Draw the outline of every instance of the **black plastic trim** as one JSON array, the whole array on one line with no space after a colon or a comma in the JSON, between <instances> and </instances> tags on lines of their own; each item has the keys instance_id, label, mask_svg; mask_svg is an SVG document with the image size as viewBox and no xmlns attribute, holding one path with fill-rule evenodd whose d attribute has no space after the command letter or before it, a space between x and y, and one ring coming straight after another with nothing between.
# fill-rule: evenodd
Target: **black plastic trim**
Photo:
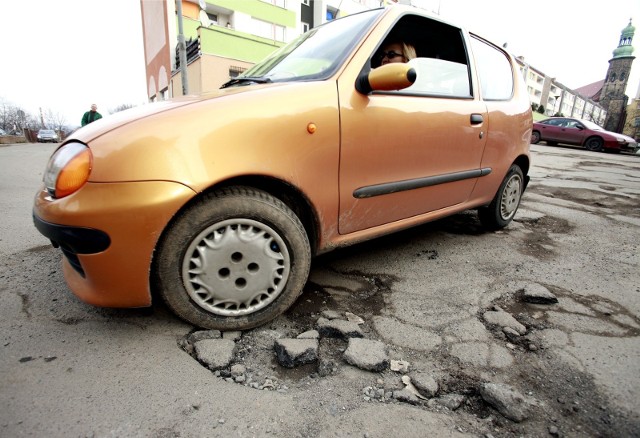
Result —
<instances>
[{"instance_id":1,"label":"black plastic trim","mask_svg":"<svg viewBox=\"0 0 640 438\"><path fill-rule=\"evenodd\" d=\"M404 191L416 189L468 179L482 177L490 174L492 170L491 168L478 169L453 173L407 180L396 182L386 183L358 188L353 193L354 198L361 199L384 195Z\"/></svg>"},{"instance_id":2,"label":"black plastic trim","mask_svg":"<svg viewBox=\"0 0 640 438\"><path fill-rule=\"evenodd\" d=\"M100 230L90 228L59 225L47 222L41 219L34 213L33 218L35 226L41 234L50 239L54 245L62 247L65 253L82 254L93 254L101 252L107 249L110 245L110 237L104 232Z\"/></svg>"}]
</instances>

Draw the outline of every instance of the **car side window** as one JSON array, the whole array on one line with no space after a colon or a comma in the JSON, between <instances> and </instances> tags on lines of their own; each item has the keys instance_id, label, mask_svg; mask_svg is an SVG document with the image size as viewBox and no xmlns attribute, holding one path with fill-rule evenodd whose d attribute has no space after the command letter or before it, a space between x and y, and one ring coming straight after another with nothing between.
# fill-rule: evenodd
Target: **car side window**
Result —
<instances>
[{"instance_id":1,"label":"car side window","mask_svg":"<svg viewBox=\"0 0 640 438\"><path fill-rule=\"evenodd\" d=\"M400 91L384 92L385 93L421 95L439 97L472 98L468 55L461 28L425 17L409 14L402 16L390 32L380 44L371 58L371 68L376 68L381 65L386 44L399 42L404 43L416 51L411 57L398 57L401 62L407 62L416 70L417 78L413 85Z\"/></svg>"},{"instance_id":2,"label":"car side window","mask_svg":"<svg viewBox=\"0 0 640 438\"><path fill-rule=\"evenodd\" d=\"M496 47L472 35L471 44L476 62L481 88L481 95L484 100L509 100L513 94L514 84L513 74L511 62L505 53Z\"/></svg>"},{"instance_id":3,"label":"car side window","mask_svg":"<svg viewBox=\"0 0 640 438\"><path fill-rule=\"evenodd\" d=\"M403 90L405 91L423 93L429 95L436 95L456 97L470 97L469 77L467 65L463 64L439 59L429 58L416 58L408 62L416 70L417 78L413 85Z\"/></svg>"}]
</instances>

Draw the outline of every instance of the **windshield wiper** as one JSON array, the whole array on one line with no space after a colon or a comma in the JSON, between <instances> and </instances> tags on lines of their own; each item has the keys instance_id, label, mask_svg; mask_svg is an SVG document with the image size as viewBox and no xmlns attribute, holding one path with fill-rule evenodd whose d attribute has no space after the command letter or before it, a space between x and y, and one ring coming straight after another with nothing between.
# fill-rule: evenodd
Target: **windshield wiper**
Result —
<instances>
[{"instance_id":1,"label":"windshield wiper","mask_svg":"<svg viewBox=\"0 0 640 438\"><path fill-rule=\"evenodd\" d=\"M226 88L235 85L239 84L258 83L267 83L272 82L271 79L264 77L239 77L230 80L222 85L220 88Z\"/></svg>"}]
</instances>

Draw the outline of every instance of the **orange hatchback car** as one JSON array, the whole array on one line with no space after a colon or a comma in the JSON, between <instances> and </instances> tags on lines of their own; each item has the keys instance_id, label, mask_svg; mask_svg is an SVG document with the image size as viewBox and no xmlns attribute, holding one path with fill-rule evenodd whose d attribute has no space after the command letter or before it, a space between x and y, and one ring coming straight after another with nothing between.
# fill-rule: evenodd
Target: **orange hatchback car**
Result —
<instances>
[{"instance_id":1,"label":"orange hatchback car","mask_svg":"<svg viewBox=\"0 0 640 438\"><path fill-rule=\"evenodd\" d=\"M441 218L468 209L478 209L479 220L490 229L504 228L514 217L528 180L532 118L530 104L518 67L508 53L485 40L415 8L397 6L350 15L311 30L214 92L151 104L106 117L75 132L52 155L45 171L43 189L35 196L34 217L36 228L62 250L64 275L71 290L84 302L107 307L150 307L153 296L161 296L176 314L195 326L225 330L247 329L269 322L294 303L306 283L313 255ZM388 43L400 41L413 48L396 62L381 65Z\"/></svg>"}]
</instances>

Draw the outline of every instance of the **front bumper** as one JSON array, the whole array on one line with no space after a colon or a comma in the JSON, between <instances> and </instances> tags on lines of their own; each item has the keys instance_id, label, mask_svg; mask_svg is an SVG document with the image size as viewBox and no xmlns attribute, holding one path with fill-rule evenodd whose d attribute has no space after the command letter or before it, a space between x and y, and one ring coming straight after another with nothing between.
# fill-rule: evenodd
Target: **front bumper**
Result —
<instances>
[{"instance_id":1,"label":"front bumper","mask_svg":"<svg viewBox=\"0 0 640 438\"><path fill-rule=\"evenodd\" d=\"M63 269L66 282L74 294L89 304L106 307L142 307L151 305L150 275L153 252L160 236L173 215L195 194L189 187L173 182L154 181L150 182L106 183L88 183L77 192L62 199L53 199L42 189L36 196L33 213L36 228L64 252Z\"/></svg>"},{"instance_id":2,"label":"front bumper","mask_svg":"<svg viewBox=\"0 0 640 438\"><path fill-rule=\"evenodd\" d=\"M61 249L67 260L70 264L80 275L85 276L84 271L78 257L79 254L95 254L107 250L110 244L110 238L105 232L89 228L58 225L47 222L41 219L34 213L33 218L35 226L41 234L48 238L54 247Z\"/></svg>"}]
</instances>

